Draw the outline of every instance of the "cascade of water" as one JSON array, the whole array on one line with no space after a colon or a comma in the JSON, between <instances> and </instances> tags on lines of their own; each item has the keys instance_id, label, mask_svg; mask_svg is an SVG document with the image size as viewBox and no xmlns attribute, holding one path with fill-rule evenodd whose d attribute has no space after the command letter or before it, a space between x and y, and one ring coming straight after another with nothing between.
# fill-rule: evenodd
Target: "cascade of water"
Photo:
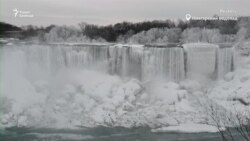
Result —
<instances>
[{"instance_id":1,"label":"cascade of water","mask_svg":"<svg viewBox=\"0 0 250 141\"><path fill-rule=\"evenodd\" d=\"M88 68L101 62L102 64L107 65L108 59L109 59L108 52L108 47L106 46L98 47L100 46L74 46L72 47L66 47L63 49L66 55L66 59L68 67Z\"/></svg>"},{"instance_id":2,"label":"cascade of water","mask_svg":"<svg viewBox=\"0 0 250 141\"><path fill-rule=\"evenodd\" d=\"M142 61L144 52L144 48L142 47L134 47L136 48L130 47L128 53L129 51L129 56L128 61L129 59L129 64L128 71L130 75L128 76L138 78L140 80L142 80L142 69L143 71L142 65Z\"/></svg>"},{"instance_id":3,"label":"cascade of water","mask_svg":"<svg viewBox=\"0 0 250 141\"><path fill-rule=\"evenodd\" d=\"M67 66L72 67L79 67L77 68L88 67L90 64L91 60L91 56L86 52L82 50L78 51L74 50L67 52L66 53Z\"/></svg>"},{"instance_id":4,"label":"cascade of water","mask_svg":"<svg viewBox=\"0 0 250 141\"><path fill-rule=\"evenodd\" d=\"M122 65L122 62L126 62L122 60L124 60L124 59L122 55L122 51L125 50L121 48L123 47L113 46L112 46L109 48L110 62L109 66L110 68L110 73L113 74L117 74L121 76L122 74L123 66L125 65Z\"/></svg>"},{"instance_id":5,"label":"cascade of water","mask_svg":"<svg viewBox=\"0 0 250 141\"><path fill-rule=\"evenodd\" d=\"M223 77L225 74L234 70L235 61L234 58L235 58L234 55L234 48L231 48L226 47L218 49L218 53L217 58L218 58L217 67L218 71L217 74L217 78L223 78Z\"/></svg>"},{"instance_id":6,"label":"cascade of water","mask_svg":"<svg viewBox=\"0 0 250 141\"><path fill-rule=\"evenodd\" d=\"M190 79L211 78L222 78L224 74L233 70L234 64L234 52L232 48L220 48L216 45L210 44L202 44L184 44L183 47L162 47L132 46L106 46L104 45L100 46L94 45L72 46L61 46L27 45L22 45L18 47L11 47L16 50L20 50L24 54L27 67L27 75L31 75L38 76L41 71L48 74L51 73L55 73L59 70L65 68L95 69L96 70L108 72L119 75L123 78L136 78L140 80L145 81L156 79L156 80L173 81L178 82L182 80L186 77Z\"/></svg>"},{"instance_id":7,"label":"cascade of water","mask_svg":"<svg viewBox=\"0 0 250 141\"><path fill-rule=\"evenodd\" d=\"M183 45L186 55L186 77L189 79L204 80L210 78L215 78L216 76L216 54L219 47L216 45L210 44L201 43L197 44L187 44Z\"/></svg>"},{"instance_id":8,"label":"cascade of water","mask_svg":"<svg viewBox=\"0 0 250 141\"><path fill-rule=\"evenodd\" d=\"M88 69L92 67L98 66L99 67L106 67L103 70L108 68L108 63L109 59L108 52L108 47L106 46L98 47L86 46L82 47L78 46L55 46L33 45L21 45L17 47L14 47L16 46L11 47L13 52L20 50L24 55L26 59L25 58L25 62L27 65L27 75L30 75L39 76L38 72L39 73L43 72L48 74L52 73L56 73L60 70L64 68L73 68ZM2 48L7 50L7 47ZM101 70L103 69L98 69Z\"/></svg>"},{"instance_id":9,"label":"cascade of water","mask_svg":"<svg viewBox=\"0 0 250 141\"><path fill-rule=\"evenodd\" d=\"M177 82L184 79L184 73L185 75L184 68L184 54L183 49L178 47L173 47L175 48L147 48L145 52L143 54L142 72L143 80L150 80L154 78L161 79L169 81L177 81Z\"/></svg>"},{"instance_id":10,"label":"cascade of water","mask_svg":"<svg viewBox=\"0 0 250 141\"><path fill-rule=\"evenodd\" d=\"M141 59L142 61L143 48L135 48L127 46L111 46L110 49L109 53L110 55L110 69L112 74L117 74L123 77L123 78L128 77L132 77L136 78L141 79Z\"/></svg>"}]
</instances>

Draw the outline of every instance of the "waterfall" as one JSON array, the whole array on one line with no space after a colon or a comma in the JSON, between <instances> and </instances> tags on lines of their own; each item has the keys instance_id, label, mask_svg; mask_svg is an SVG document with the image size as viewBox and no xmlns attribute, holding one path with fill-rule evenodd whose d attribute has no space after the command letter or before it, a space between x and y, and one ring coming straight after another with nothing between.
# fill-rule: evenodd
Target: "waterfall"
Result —
<instances>
[{"instance_id":1,"label":"waterfall","mask_svg":"<svg viewBox=\"0 0 250 141\"><path fill-rule=\"evenodd\" d=\"M184 44L183 46L185 51L186 57L186 65L185 63L186 69L186 77L190 79L204 80L205 79L222 79L225 74L234 70L235 60L234 52L234 48L230 47L222 47L218 45L205 43L192 43L188 44Z\"/></svg>"},{"instance_id":2,"label":"waterfall","mask_svg":"<svg viewBox=\"0 0 250 141\"><path fill-rule=\"evenodd\" d=\"M154 79L159 79L167 81L174 81L178 82L184 79L184 53L182 48L178 47L169 48L147 47L141 47L119 46L115 46L110 49L111 58L112 64L111 62L112 73L116 73L123 77L133 77L143 81L146 81Z\"/></svg>"},{"instance_id":3,"label":"waterfall","mask_svg":"<svg viewBox=\"0 0 250 141\"><path fill-rule=\"evenodd\" d=\"M142 76L142 68L143 50L145 50L141 47L120 46L119 46L114 46L110 47L110 54L111 68L113 75L114 73L118 74L124 78L127 77L132 77L136 78L140 80Z\"/></svg>"},{"instance_id":4,"label":"waterfall","mask_svg":"<svg viewBox=\"0 0 250 141\"><path fill-rule=\"evenodd\" d=\"M143 59L142 68L143 80L150 80L154 78L158 78L169 81L177 81L177 82L184 79L184 73L185 75L184 68L184 54L183 49L179 47L167 48L161 48L151 47L145 49L145 53L143 53Z\"/></svg>"},{"instance_id":5,"label":"waterfall","mask_svg":"<svg viewBox=\"0 0 250 141\"><path fill-rule=\"evenodd\" d=\"M217 75L218 78L223 78L224 75L229 72L233 71L235 67L235 59L234 48L225 47L221 47L218 51L218 62L217 66L218 70Z\"/></svg>"},{"instance_id":6,"label":"waterfall","mask_svg":"<svg viewBox=\"0 0 250 141\"><path fill-rule=\"evenodd\" d=\"M185 50L186 56L186 77L189 79L204 80L208 78L212 78L216 77L216 65L217 67L216 60L216 54L219 47L217 45L201 43L197 44L198 43L193 43L189 44L185 44L183 45Z\"/></svg>"},{"instance_id":7,"label":"waterfall","mask_svg":"<svg viewBox=\"0 0 250 141\"><path fill-rule=\"evenodd\" d=\"M183 47L160 47L137 45L139 46L125 45L50 45L24 45L3 47L1 50L10 51L21 51L24 59L25 57L23 64L25 64L27 68L26 75L31 77L36 76L40 76L41 72L45 74L50 74L57 73L58 70L65 68L90 69L94 69L99 71L108 72L111 74L118 75L123 78L135 78L142 81L158 80L178 82L186 78L191 79L213 79L222 78L227 73L234 69L234 48L220 48L218 45L210 44L192 43L194 44L184 44Z\"/></svg>"}]
</instances>

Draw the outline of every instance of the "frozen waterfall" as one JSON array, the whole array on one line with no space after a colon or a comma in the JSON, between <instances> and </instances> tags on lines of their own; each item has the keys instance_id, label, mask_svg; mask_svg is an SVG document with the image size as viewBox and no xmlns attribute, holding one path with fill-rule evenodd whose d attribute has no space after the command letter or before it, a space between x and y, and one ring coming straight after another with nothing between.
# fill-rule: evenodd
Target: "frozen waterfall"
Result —
<instances>
[{"instance_id":1,"label":"frozen waterfall","mask_svg":"<svg viewBox=\"0 0 250 141\"><path fill-rule=\"evenodd\" d=\"M13 50L19 53L22 57L24 71L29 77L33 78L37 76L42 76L41 72L45 74L55 73L62 68L69 68L92 69L118 75L124 78L136 78L143 81L154 80L174 81L178 82L186 78L191 79L208 78L212 79L221 78L227 73L234 69L234 48L222 47L212 44L191 43L193 44L185 44L181 46L168 47L164 46L123 45L30 45L6 46L1 48L1 52L6 52L5 55L14 53Z\"/></svg>"},{"instance_id":2,"label":"frozen waterfall","mask_svg":"<svg viewBox=\"0 0 250 141\"><path fill-rule=\"evenodd\" d=\"M186 77L190 79L202 80L222 78L226 73L233 71L235 62L234 48L226 46L204 43L191 43L189 44L184 44L183 47L185 51L185 67Z\"/></svg>"},{"instance_id":3,"label":"frozen waterfall","mask_svg":"<svg viewBox=\"0 0 250 141\"><path fill-rule=\"evenodd\" d=\"M184 53L181 47L176 47L170 48L156 47L152 47L142 46L138 47L126 46L113 46L110 50L111 58L112 62L111 63L112 72L118 74L123 77L134 77L144 81L155 79L160 79L170 81L179 81L184 79Z\"/></svg>"}]
</instances>

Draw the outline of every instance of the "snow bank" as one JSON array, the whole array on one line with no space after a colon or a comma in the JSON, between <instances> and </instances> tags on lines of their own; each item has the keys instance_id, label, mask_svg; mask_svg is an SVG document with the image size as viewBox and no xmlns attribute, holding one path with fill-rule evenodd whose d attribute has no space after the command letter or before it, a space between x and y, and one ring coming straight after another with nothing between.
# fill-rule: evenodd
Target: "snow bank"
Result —
<instances>
[{"instance_id":1,"label":"snow bank","mask_svg":"<svg viewBox=\"0 0 250 141\"><path fill-rule=\"evenodd\" d=\"M15 69L21 72L21 68L11 69L6 67L7 70L13 70L13 73L2 73L6 77L1 77L1 95L0 99L7 102L1 104L1 119L0 123L4 126L24 126L47 127L60 128L80 126L84 126L91 127L100 125L107 126L122 126L126 127L143 126L158 127L164 125L174 125L181 121L185 121L191 118L190 114L187 116L180 116L183 112L190 113L196 112L194 111L187 99L187 91L183 90L178 84L172 82L157 84L151 84L152 89L148 90L145 86L136 79L132 79L128 81L124 81L117 76L112 76L102 72L74 69L63 69L47 79L41 80L28 79L21 73L14 75ZM14 79L7 79L12 75Z\"/></svg>"},{"instance_id":2,"label":"snow bank","mask_svg":"<svg viewBox=\"0 0 250 141\"><path fill-rule=\"evenodd\" d=\"M233 74L231 73L226 75L224 79L218 82L215 87L213 87L209 95L209 99L214 99L215 102L223 107L229 111L235 113L241 113L250 112L250 86L250 73L249 69L237 69Z\"/></svg>"}]
</instances>

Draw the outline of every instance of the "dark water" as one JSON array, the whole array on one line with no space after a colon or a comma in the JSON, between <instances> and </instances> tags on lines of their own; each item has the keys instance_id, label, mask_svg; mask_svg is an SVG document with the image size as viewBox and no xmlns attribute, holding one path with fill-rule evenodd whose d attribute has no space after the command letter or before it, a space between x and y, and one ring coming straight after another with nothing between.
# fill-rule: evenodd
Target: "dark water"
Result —
<instances>
[{"instance_id":1,"label":"dark water","mask_svg":"<svg viewBox=\"0 0 250 141\"><path fill-rule=\"evenodd\" d=\"M197 133L193 134L175 133L152 133L149 128L137 128L129 129L120 127L112 128L100 127L92 128L70 129L56 129L34 128L15 128L13 127L0 131L0 141L222 141L219 133Z\"/></svg>"}]
</instances>

